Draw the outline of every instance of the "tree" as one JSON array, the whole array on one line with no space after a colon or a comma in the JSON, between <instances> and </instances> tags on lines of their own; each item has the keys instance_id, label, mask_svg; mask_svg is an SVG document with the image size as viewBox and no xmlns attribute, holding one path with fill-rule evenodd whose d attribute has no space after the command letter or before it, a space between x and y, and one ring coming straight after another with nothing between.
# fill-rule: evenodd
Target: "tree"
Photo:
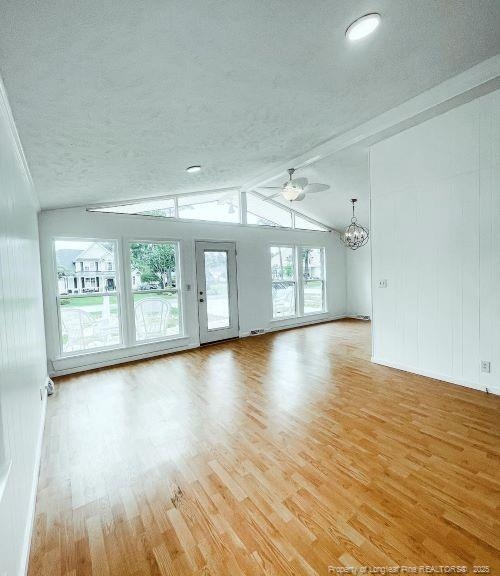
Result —
<instances>
[{"instance_id":1,"label":"tree","mask_svg":"<svg viewBox=\"0 0 500 576\"><path fill-rule=\"evenodd\" d=\"M302 256L303 258L303 275L306 280L310 277L310 254L312 250L309 248L303 248Z\"/></svg>"},{"instance_id":2,"label":"tree","mask_svg":"<svg viewBox=\"0 0 500 576\"><path fill-rule=\"evenodd\" d=\"M140 273L142 282L158 281L162 289L168 286L173 286L173 279L172 275L175 271L175 248L173 244L165 243L152 244L142 243L135 243L131 245L131 265Z\"/></svg>"}]
</instances>

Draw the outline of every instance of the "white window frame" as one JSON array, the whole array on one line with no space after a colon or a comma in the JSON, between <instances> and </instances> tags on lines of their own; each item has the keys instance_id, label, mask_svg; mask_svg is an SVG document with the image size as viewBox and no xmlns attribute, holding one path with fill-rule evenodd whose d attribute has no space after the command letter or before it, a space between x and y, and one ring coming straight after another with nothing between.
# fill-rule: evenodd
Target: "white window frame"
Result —
<instances>
[{"instance_id":1,"label":"white window frame","mask_svg":"<svg viewBox=\"0 0 500 576\"><path fill-rule=\"evenodd\" d=\"M120 260L121 244L119 240L115 238L111 239L86 237L61 237L52 237L53 270L53 275L55 290L58 335L58 354L57 358L68 358L72 357L98 353L99 352L119 349L125 347L124 320L124 309ZM112 294L116 296L117 300L117 306L119 317L119 343L107 346L103 346L66 352L63 351L63 336L60 299L69 298L97 297L103 293L85 294L76 294L65 296L59 294L59 287L57 269L56 241L94 242L109 243L114 244L114 257L116 270L115 275L115 290ZM80 273L84 275L83 264L82 262Z\"/></svg>"},{"instance_id":2,"label":"white window frame","mask_svg":"<svg viewBox=\"0 0 500 576\"><path fill-rule=\"evenodd\" d=\"M123 253L125 274L124 279L128 288L125 290L126 298L125 302L127 323L128 341L128 346L142 346L155 343L174 340L185 337L184 304L184 297L182 287L181 254L181 241L177 239L153 238L127 239L124 243L124 249ZM176 269L176 286L175 291L178 297L179 315L179 332L176 334L141 340L137 340L135 320L135 312L133 295L136 293L146 293L153 294L157 292L172 292L172 289L166 290L153 290L149 291L135 290L132 285L132 274L130 252L131 245L136 243L151 244L173 244L175 247Z\"/></svg>"},{"instance_id":3,"label":"white window frame","mask_svg":"<svg viewBox=\"0 0 500 576\"><path fill-rule=\"evenodd\" d=\"M269 243L269 260L271 284L271 322L277 322L297 318L301 318L326 314L327 312L327 299L326 294L327 290L326 267L326 247L317 245L291 244L279 243ZM272 286L273 282L272 273L272 265L271 248L292 248L294 259L295 287L295 314L286 316L274 316L274 306L272 294ZM319 249L321 253L322 282L323 286L322 295L322 311L304 312L304 291L306 283L303 276L303 266L302 255L304 249Z\"/></svg>"}]
</instances>

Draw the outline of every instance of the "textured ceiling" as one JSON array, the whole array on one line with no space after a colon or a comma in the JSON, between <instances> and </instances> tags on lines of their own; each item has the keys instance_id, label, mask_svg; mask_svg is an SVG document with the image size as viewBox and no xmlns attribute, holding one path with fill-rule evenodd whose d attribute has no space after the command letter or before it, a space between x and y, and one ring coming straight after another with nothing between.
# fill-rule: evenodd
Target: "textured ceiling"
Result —
<instances>
[{"instance_id":1,"label":"textured ceiling","mask_svg":"<svg viewBox=\"0 0 500 576\"><path fill-rule=\"evenodd\" d=\"M354 0L350 2L329 0L171 0L167 1L55 0L48 2L0 0L0 68L42 208L76 205L240 185L267 170L445 80L500 51L500 2L496 0ZM337 180L330 193L317 194L302 203L309 213L336 226L332 200L344 202L351 194L339 182L355 180L349 161L337 169L325 163L326 172L313 179L322 181L334 174ZM382 23L374 35L356 44L345 41L344 28L359 15L374 10L382 13ZM184 167L200 162L205 169L198 175L186 175ZM340 176L346 164L347 177Z\"/></svg>"}]
</instances>

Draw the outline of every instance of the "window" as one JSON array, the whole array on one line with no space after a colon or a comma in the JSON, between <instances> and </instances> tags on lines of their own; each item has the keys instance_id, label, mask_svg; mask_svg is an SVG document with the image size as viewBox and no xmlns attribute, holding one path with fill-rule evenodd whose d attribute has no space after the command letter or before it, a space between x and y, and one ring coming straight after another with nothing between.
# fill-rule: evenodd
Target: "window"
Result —
<instances>
[{"instance_id":1,"label":"window","mask_svg":"<svg viewBox=\"0 0 500 576\"><path fill-rule=\"evenodd\" d=\"M301 254L302 270L303 283L302 281L302 291L303 311L304 315L323 312L325 307L324 274L324 248L316 248L300 247Z\"/></svg>"},{"instance_id":2,"label":"window","mask_svg":"<svg viewBox=\"0 0 500 576\"><path fill-rule=\"evenodd\" d=\"M178 268L178 244L174 242L138 242L130 244L131 285L134 310L135 340L141 342L152 340L164 339L181 334L182 328L180 309L180 302Z\"/></svg>"},{"instance_id":3,"label":"window","mask_svg":"<svg viewBox=\"0 0 500 576\"><path fill-rule=\"evenodd\" d=\"M179 218L188 219L221 222L240 223L240 199L238 190L229 190L206 193L183 195L177 197Z\"/></svg>"},{"instance_id":4,"label":"window","mask_svg":"<svg viewBox=\"0 0 500 576\"><path fill-rule=\"evenodd\" d=\"M319 224L309 220L301 216L300 217L296 212L294 220L294 228L297 229L309 230L320 231L328 231L328 228Z\"/></svg>"},{"instance_id":5,"label":"window","mask_svg":"<svg viewBox=\"0 0 500 576\"><path fill-rule=\"evenodd\" d=\"M175 202L174 198L168 198L164 199L158 199L106 207L89 209L91 211L141 215L163 217L175 217Z\"/></svg>"},{"instance_id":6,"label":"window","mask_svg":"<svg viewBox=\"0 0 500 576\"><path fill-rule=\"evenodd\" d=\"M256 191L244 192L233 189L184 194L163 198L103 207L87 208L92 212L101 212L194 220L198 220L242 224L241 203L241 197L246 198L246 211L243 215L243 222L253 225L293 228L317 231L329 231L328 227L298 213L288 207L275 202Z\"/></svg>"},{"instance_id":7,"label":"window","mask_svg":"<svg viewBox=\"0 0 500 576\"><path fill-rule=\"evenodd\" d=\"M271 250L272 295L273 307L273 318L291 317L296 315L296 279L295 248L287 246L272 246Z\"/></svg>"},{"instance_id":8,"label":"window","mask_svg":"<svg viewBox=\"0 0 500 576\"><path fill-rule=\"evenodd\" d=\"M291 211L284 207L282 208L250 192L247 195L247 223L252 224L270 226L285 227L292 228L292 215Z\"/></svg>"},{"instance_id":9,"label":"window","mask_svg":"<svg viewBox=\"0 0 500 576\"><path fill-rule=\"evenodd\" d=\"M55 252L57 268L57 296L60 332L60 350L63 355L94 349L115 347L121 343L119 293L117 272L104 272L93 270L96 261L112 261L114 271L117 248L115 241L93 240L55 240Z\"/></svg>"},{"instance_id":10,"label":"window","mask_svg":"<svg viewBox=\"0 0 500 576\"><path fill-rule=\"evenodd\" d=\"M272 286L273 319L283 318L313 314L325 313L324 247L306 247L272 246L270 250L271 262ZM296 262L298 262L299 268L297 271Z\"/></svg>"}]
</instances>

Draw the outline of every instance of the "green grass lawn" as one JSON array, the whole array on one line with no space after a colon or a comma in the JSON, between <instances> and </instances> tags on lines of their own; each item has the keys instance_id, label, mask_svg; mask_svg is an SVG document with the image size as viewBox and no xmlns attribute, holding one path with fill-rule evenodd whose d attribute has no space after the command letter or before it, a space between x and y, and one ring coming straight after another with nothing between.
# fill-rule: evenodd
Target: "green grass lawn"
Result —
<instances>
[{"instance_id":1,"label":"green grass lawn","mask_svg":"<svg viewBox=\"0 0 500 576\"><path fill-rule=\"evenodd\" d=\"M74 308L80 308L84 310L88 307L91 308L90 315L98 317L101 313L101 309L105 295L96 295L94 296L67 296L61 297L60 303L65 309ZM170 313L173 318L178 318L178 306L177 293L167 292L167 293L152 291L147 293L133 294L134 303L149 297L158 297L165 298L167 302L171 305ZM111 314L117 314L118 297L109 293L110 303L109 301Z\"/></svg>"}]
</instances>

